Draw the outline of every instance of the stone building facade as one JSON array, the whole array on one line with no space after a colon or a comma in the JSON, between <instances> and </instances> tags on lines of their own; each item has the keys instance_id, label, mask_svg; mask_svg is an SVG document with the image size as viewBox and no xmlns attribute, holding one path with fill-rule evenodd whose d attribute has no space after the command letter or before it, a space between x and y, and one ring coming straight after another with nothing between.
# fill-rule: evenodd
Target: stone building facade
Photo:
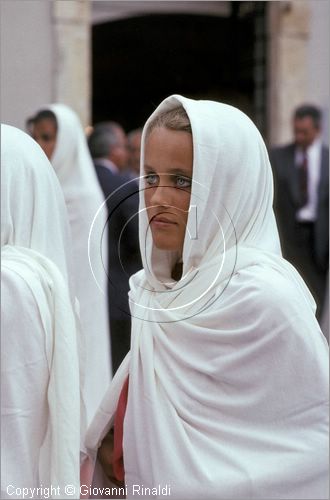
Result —
<instances>
[{"instance_id":1,"label":"stone building facade","mask_svg":"<svg viewBox=\"0 0 330 500\"><path fill-rule=\"evenodd\" d=\"M87 0L46 1L42 0L0 0L1 26L1 121L24 129L26 117L43 105L53 102L60 102L71 106L79 115L84 124L90 123L90 110L91 88L90 71L91 63L90 56L91 2Z\"/></svg>"},{"instance_id":2,"label":"stone building facade","mask_svg":"<svg viewBox=\"0 0 330 500\"><path fill-rule=\"evenodd\" d=\"M77 111L84 125L89 125L91 118L91 32L93 24L146 13L188 12L221 16L229 15L232 2L143 2L109 1L95 2L88 0L45 1L41 0L1 0L1 121L24 129L25 119L32 111L50 102L64 102ZM269 141L274 144L289 140L291 136L290 122L292 110L296 105L306 101L313 102L322 108L325 122L324 139L328 142L329 124L329 4L327 0L294 0L290 1L266 1L267 29L267 112ZM255 2L245 2L247 8Z\"/></svg>"}]
</instances>

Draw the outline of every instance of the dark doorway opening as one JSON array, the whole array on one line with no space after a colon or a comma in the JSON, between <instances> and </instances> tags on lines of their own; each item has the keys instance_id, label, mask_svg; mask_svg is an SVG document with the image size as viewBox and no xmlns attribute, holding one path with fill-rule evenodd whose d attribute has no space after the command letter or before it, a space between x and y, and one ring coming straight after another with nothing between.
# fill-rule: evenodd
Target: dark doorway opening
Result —
<instances>
[{"instance_id":1,"label":"dark doorway opening","mask_svg":"<svg viewBox=\"0 0 330 500\"><path fill-rule=\"evenodd\" d=\"M237 106L249 115L265 135L265 93L266 85L265 52L265 2L232 2L231 16L225 17L181 14L151 15L123 19L94 26L92 38L93 68L93 122L104 120L115 120L122 124L127 131L142 125L161 100L172 94L182 94L188 97L217 100Z\"/></svg>"}]
</instances>

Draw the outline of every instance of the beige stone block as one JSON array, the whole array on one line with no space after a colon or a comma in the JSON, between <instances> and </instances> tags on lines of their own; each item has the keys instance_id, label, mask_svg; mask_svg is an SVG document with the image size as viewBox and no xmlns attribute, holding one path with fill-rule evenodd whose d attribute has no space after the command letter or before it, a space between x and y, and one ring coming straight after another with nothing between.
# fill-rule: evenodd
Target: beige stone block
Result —
<instances>
[{"instance_id":1,"label":"beige stone block","mask_svg":"<svg viewBox=\"0 0 330 500\"><path fill-rule=\"evenodd\" d=\"M290 126L290 136L291 134L291 118L293 110L299 105L307 99L307 45L306 40L298 38L288 38L283 41L282 55L283 61L283 78L284 82L283 91L283 111L284 119Z\"/></svg>"},{"instance_id":2,"label":"beige stone block","mask_svg":"<svg viewBox=\"0 0 330 500\"><path fill-rule=\"evenodd\" d=\"M280 29L281 33L285 33L286 35L295 36L307 37L309 33L310 25L310 1L304 0L295 0L297 1L283 2L283 7L281 10L281 24Z\"/></svg>"},{"instance_id":3,"label":"beige stone block","mask_svg":"<svg viewBox=\"0 0 330 500\"><path fill-rule=\"evenodd\" d=\"M306 98L307 88L306 59L306 41L298 38L289 38L283 35L279 40L278 48L279 52L277 83L277 105L278 109L277 138L277 142L285 142L292 137L292 113L295 107L304 102Z\"/></svg>"},{"instance_id":4,"label":"beige stone block","mask_svg":"<svg viewBox=\"0 0 330 500\"><path fill-rule=\"evenodd\" d=\"M91 7L90 0L55 0L53 3L53 17L57 20L70 21L75 23L80 21L89 20L90 16Z\"/></svg>"},{"instance_id":5,"label":"beige stone block","mask_svg":"<svg viewBox=\"0 0 330 500\"><path fill-rule=\"evenodd\" d=\"M67 24L57 23L54 27L54 31L56 42L56 46L54 66L54 92L56 100L72 107L78 114L84 126L88 124L90 120L90 99L91 95L90 70L90 29L88 25L84 24Z\"/></svg>"},{"instance_id":6,"label":"beige stone block","mask_svg":"<svg viewBox=\"0 0 330 500\"><path fill-rule=\"evenodd\" d=\"M270 141L273 145L286 142L292 139L292 115L294 108L306 100L307 96L308 78L307 66L310 23L310 2L303 0L285 2L272 2L268 16L270 38L268 51L269 61L269 99L268 103L270 120L269 119Z\"/></svg>"}]
</instances>

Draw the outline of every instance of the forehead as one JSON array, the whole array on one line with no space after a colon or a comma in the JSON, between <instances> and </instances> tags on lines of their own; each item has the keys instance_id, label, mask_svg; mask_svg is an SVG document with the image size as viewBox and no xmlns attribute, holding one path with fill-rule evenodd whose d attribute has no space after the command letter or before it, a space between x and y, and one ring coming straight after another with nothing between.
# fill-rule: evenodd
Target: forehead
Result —
<instances>
[{"instance_id":1,"label":"forehead","mask_svg":"<svg viewBox=\"0 0 330 500\"><path fill-rule=\"evenodd\" d=\"M34 130L46 130L50 132L56 132L56 126L54 122L51 118L44 118L34 123Z\"/></svg>"},{"instance_id":2,"label":"forehead","mask_svg":"<svg viewBox=\"0 0 330 500\"><path fill-rule=\"evenodd\" d=\"M316 128L313 120L312 117L308 116L304 116L306 117L299 118L299 117L294 119L294 126L297 130L297 128L303 129L301 128L308 129L314 129Z\"/></svg>"},{"instance_id":3,"label":"forehead","mask_svg":"<svg viewBox=\"0 0 330 500\"><path fill-rule=\"evenodd\" d=\"M145 143L144 157L145 165L167 170L180 167L192 171L193 161L193 144L191 134L187 132L170 130L163 127L155 127L147 137Z\"/></svg>"}]
</instances>

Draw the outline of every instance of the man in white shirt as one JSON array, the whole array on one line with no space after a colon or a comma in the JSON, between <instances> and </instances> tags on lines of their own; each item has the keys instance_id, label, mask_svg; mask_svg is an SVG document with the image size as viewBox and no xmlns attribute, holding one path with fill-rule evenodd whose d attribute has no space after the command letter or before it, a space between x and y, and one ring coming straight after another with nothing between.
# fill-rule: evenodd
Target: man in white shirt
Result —
<instances>
[{"instance_id":1,"label":"man in white shirt","mask_svg":"<svg viewBox=\"0 0 330 500\"><path fill-rule=\"evenodd\" d=\"M270 152L270 158L274 173L275 193L274 207L280 234L283 254L298 270L305 280L314 296L318 306L317 317L321 317L322 309L326 287L328 266L329 214L329 149L322 144L320 135L321 129L321 112L315 105L301 105L294 111L293 122L294 143L274 148Z\"/></svg>"}]
</instances>

